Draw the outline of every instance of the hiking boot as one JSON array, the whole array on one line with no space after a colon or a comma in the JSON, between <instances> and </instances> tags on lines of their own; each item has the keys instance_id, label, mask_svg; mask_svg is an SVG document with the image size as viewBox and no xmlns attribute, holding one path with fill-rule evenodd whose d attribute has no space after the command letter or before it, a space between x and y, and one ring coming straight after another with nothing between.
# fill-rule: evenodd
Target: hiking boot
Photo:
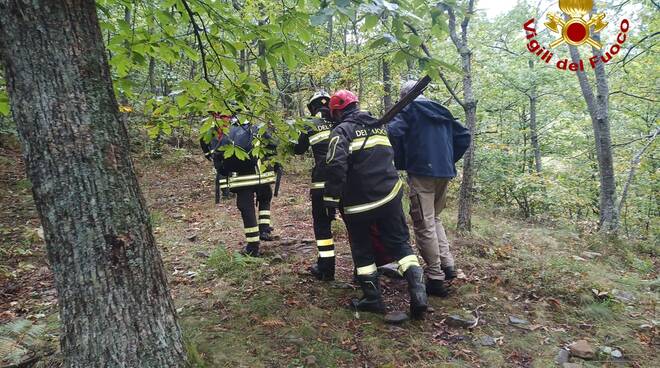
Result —
<instances>
[{"instance_id":1,"label":"hiking boot","mask_svg":"<svg viewBox=\"0 0 660 368\"><path fill-rule=\"evenodd\" d=\"M259 252L259 244L248 244L244 249L244 250L240 252L243 255L251 256L252 257L259 257L260 253Z\"/></svg>"},{"instance_id":2,"label":"hiking boot","mask_svg":"<svg viewBox=\"0 0 660 368\"><path fill-rule=\"evenodd\" d=\"M422 268L419 266L413 265L408 268L404 274L405 279L408 283L408 288L410 296L410 310L411 318L418 320L424 319L424 315L428 307L428 299L424 282L424 274Z\"/></svg>"},{"instance_id":3,"label":"hiking boot","mask_svg":"<svg viewBox=\"0 0 660 368\"><path fill-rule=\"evenodd\" d=\"M378 273L367 275L358 275L357 278L363 293L362 299L351 299L351 306L355 309L359 311L369 312L383 314L385 313L385 306L383 302L379 282Z\"/></svg>"},{"instance_id":4,"label":"hiking boot","mask_svg":"<svg viewBox=\"0 0 660 368\"><path fill-rule=\"evenodd\" d=\"M454 266L449 266L447 267L443 267L441 268L445 276L445 280L448 281L456 278L457 276Z\"/></svg>"},{"instance_id":5,"label":"hiking boot","mask_svg":"<svg viewBox=\"0 0 660 368\"><path fill-rule=\"evenodd\" d=\"M447 297L448 295L448 291L444 284L444 281L442 280L429 279L426 284L426 290L428 294L428 295L442 297Z\"/></svg>"},{"instance_id":6,"label":"hiking boot","mask_svg":"<svg viewBox=\"0 0 660 368\"><path fill-rule=\"evenodd\" d=\"M335 267L335 257L325 257L323 258L318 258L317 263L309 268L312 275L321 281L334 281Z\"/></svg>"}]
</instances>

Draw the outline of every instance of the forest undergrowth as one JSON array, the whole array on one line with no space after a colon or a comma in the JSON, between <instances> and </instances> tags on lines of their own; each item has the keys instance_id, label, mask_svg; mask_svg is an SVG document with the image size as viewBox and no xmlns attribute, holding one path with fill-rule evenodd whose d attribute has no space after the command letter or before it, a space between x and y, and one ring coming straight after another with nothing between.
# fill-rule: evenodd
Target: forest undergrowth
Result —
<instances>
[{"instance_id":1,"label":"forest undergrowth","mask_svg":"<svg viewBox=\"0 0 660 368\"><path fill-rule=\"evenodd\" d=\"M658 276L657 244L612 240L579 233L567 225L550 227L505 216L500 212L480 206L474 217L473 235L458 239L455 233L455 202L443 215L462 274L451 286L451 296L446 299L431 298L432 312L425 321L394 326L383 323L381 316L355 313L346 307L349 299L360 293L352 283L352 263L342 222L335 222L339 275L334 283L321 283L311 278L305 270L316 258L308 196L306 162L297 161L287 170L280 196L273 201L273 221L279 241L261 244L266 256L256 259L238 255L243 240L241 221L232 199L213 204L212 166L196 153L178 149L161 160L137 159L141 185L149 206L156 239L161 250L191 359L199 367L552 367L561 348L584 338L597 354L592 360L570 359L579 366L592 367L613 366L660 367L657 306L660 283ZM45 366L59 367L57 348L57 303L51 273L47 266L42 235L20 157L15 149L2 148L0 155L0 323L5 327L26 319L33 326L40 326L38 338L28 340L22 330L13 335L5 328L0 338L3 368L19 354ZM406 310L406 287L404 281L383 278L384 293L389 310ZM462 321L477 322L473 328L456 327ZM609 353L617 349L622 357Z\"/></svg>"}]
</instances>

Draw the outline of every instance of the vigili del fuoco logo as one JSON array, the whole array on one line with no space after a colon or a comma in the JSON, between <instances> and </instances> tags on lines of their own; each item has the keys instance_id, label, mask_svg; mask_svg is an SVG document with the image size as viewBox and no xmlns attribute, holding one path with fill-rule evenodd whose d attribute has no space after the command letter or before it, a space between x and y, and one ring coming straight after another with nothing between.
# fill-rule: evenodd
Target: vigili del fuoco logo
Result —
<instances>
[{"instance_id":1,"label":"vigili del fuoco logo","mask_svg":"<svg viewBox=\"0 0 660 368\"><path fill-rule=\"evenodd\" d=\"M548 47L544 47L534 38L538 35L535 26L535 19L531 18L523 24L523 28L526 32L527 49L547 64L553 62L554 53L550 51L564 44L575 46L586 44L598 49L602 49L603 45L594 39L593 35L600 33L608 24L605 20L607 14L603 13L589 15L593 10L593 0L559 0L559 8L565 15L549 14L545 23L546 28L559 37L550 43ZM610 47L603 50L602 55L590 57L589 64L593 70L598 63L607 63L621 51L622 46L626 40L630 25L628 19L623 19L620 24L619 31L616 41ZM568 58L558 59L554 64L557 69L572 71L584 71L584 63L582 59L577 62L569 62Z\"/></svg>"}]
</instances>

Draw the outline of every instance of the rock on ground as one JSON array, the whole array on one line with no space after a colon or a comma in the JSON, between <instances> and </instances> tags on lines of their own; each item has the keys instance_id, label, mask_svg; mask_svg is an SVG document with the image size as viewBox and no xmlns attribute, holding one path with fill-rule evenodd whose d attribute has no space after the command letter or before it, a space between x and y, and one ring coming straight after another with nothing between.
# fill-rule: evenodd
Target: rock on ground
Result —
<instances>
[{"instance_id":1,"label":"rock on ground","mask_svg":"<svg viewBox=\"0 0 660 368\"><path fill-rule=\"evenodd\" d=\"M595 356L595 349L585 340L578 340L570 345L569 348L571 355L579 358L586 359L593 359Z\"/></svg>"}]
</instances>

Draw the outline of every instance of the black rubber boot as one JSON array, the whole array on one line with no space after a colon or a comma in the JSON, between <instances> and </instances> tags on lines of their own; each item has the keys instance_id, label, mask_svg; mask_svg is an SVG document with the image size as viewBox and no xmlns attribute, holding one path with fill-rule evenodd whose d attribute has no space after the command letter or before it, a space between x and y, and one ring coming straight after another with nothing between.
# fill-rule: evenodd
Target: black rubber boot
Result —
<instances>
[{"instance_id":1,"label":"black rubber boot","mask_svg":"<svg viewBox=\"0 0 660 368\"><path fill-rule=\"evenodd\" d=\"M363 297L360 299L354 299L350 302L352 307L360 311L384 314L385 312L385 306L383 302L379 283L378 274L376 273L369 275L358 275L357 278L363 293Z\"/></svg>"},{"instance_id":2,"label":"black rubber boot","mask_svg":"<svg viewBox=\"0 0 660 368\"><path fill-rule=\"evenodd\" d=\"M325 257L321 258L319 257L316 264L310 267L310 271L314 277L322 281L334 281L335 277L335 257Z\"/></svg>"},{"instance_id":3,"label":"black rubber boot","mask_svg":"<svg viewBox=\"0 0 660 368\"><path fill-rule=\"evenodd\" d=\"M450 267L443 267L441 268L445 276L445 280L448 281L456 278L457 276L457 274L454 267L452 266L448 266Z\"/></svg>"},{"instance_id":4,"label":"black rubber boot","mask_svg":"<svg viewBox=\"0 0 660 368\"><path fill-rule=\"evenodd\" d=\"M428 299L424 282L424 274L422 268L419 266L410 266L404 274L404 276L408 283L408 288L410 296L410 310L411 318L418 320L424 319L425 313L428 307Z\"/></svg>"},{"instance_id":5,"label":"black rubber boot","mask_svg":"<svg viewBox=\"0 0 660 368\"><path fill-rule=\"evenodd\" d=\"M268 225L259 225L259 236L260 240L265 241L274 241L275 239L272 234L272 229L273 228Z\"/></svg>"},{"instance_id":6,"label":"black rubber boot","mask_svg":"<svg viewBox=\"0 0 660 368\"><path fill-rule=\"evenodd\" d=\"M429 295L441 297L447 297L448 295L448 291L444 284L444 280L439 280L429 279L426 284L426 290L428 294Z\"/></svg>"},{"instance_id":7,"label":"black rubber boot","mask_svg":"<svg viewBox=\"0 0 660 368\"><path fill-rule=\"evenodd\" d=\"M259 257L260 253L259 252L259 244L248 244L245 248L241 253L241 254L254 257Z\"/></svg>"}]
</instances>

